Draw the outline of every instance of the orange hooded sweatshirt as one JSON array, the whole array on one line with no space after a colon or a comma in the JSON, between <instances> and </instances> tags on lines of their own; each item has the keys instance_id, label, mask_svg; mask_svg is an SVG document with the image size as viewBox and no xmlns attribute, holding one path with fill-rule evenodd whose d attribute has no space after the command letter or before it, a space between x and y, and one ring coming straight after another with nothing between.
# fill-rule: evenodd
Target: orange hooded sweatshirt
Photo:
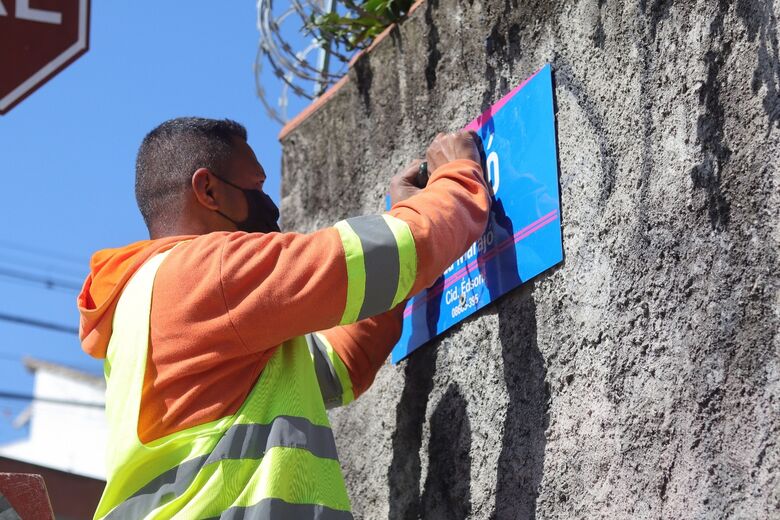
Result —
<instances>
[{"instance_id":1,"label":"orange hooded sweatshirt","mask_svg":"<svg viewBox=\"0 0 780 520\"><path fill-rule=\"evenodd\" d=\"M334 227L308 234L220 232L197 236L180 236L137 242L121 248L99 251L91 258L89 275L78 298L82 347L92 357L105 358L117 301L129 279L148 259L179 244L162 263L154 282L150 322L150 343L138 425L139 439L144 443L237 412L279 344L306 333L322 331L349 370L356 398L369 387L401 333L403 304L386 313L345 326L338 326L346 303L347 281L346 261L340 235ZM414 237L418 261L417 277L411 295L428 286L482 234L487 222L491 198L479 164L460 159L438 168L431 176L428 186L416 195L393 206L389 214L408 223Z\"/></svg>"}]
</instances>

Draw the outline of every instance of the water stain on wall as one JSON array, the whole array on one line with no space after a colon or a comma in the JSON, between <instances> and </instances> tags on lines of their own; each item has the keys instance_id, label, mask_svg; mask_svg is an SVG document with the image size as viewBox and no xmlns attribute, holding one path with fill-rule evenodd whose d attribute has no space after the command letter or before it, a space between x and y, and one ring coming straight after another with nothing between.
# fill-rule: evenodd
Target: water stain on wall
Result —
<instances>
[{"instance_id":1,"label":"water stain on wall","mask_svg":"<svg viewBox=\"0 0 780 520\"><path fill-rule=\"evenodd\" d=\"M437 25L433 23L433 10L438 8L438 0L431 0L426 2L425 19L428 25L427 44L427 61L425 69L426 84L429 91L433 90L436 84L437 72L437 68L442 55L438 48L439 36Z\"/></svg>"},{"instance_id":2,"label":"water stain on wall","mask_svg":"<svg viewBox=\"0 0 780 520\"><path fill-rule=\"evenodd\" d=\"M732 152L725 143L724 129L725 121L725 111L721 99L722 79L720 74L731 52L731 43L724 40L724 19L728 11L729 4L728 0L719 0L719 9L710 25L710 33L712 40L712 47L703 55L706 66L706 76L699 92L699 103L703 110L697 121L697 135L703 159L699 164L693 167L690 173L694 188L702 190L706 193L706 209L712 229L722 231L728 227L729 221L730 205L722 188L723 178Z\"/></svg>"},{"instance_id":3,"label":"water stain on wall","mask_svg":"<svg viewBox=\"0 0 780 520\"><path fill-rule=\"evenodd\" d=\"M763 86L766 90L763 101L763 107L769 121L767 129L767 136L773 125L780 129L780 47L778 43L777 18L774 13L774 2L770 0L737 0L735 12L740 17L748 31L748 40L754 42L757 38L759 43L756 67L753 74L752 89L756 94Z\"/></svg>"}]
</instances>

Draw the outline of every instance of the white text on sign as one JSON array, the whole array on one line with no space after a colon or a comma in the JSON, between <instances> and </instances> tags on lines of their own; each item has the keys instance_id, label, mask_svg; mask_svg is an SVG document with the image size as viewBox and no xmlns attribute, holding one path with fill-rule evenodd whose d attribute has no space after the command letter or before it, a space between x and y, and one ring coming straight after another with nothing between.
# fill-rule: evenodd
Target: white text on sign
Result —
<instances>
[{"instance_id":1,"label":"white text on sign","mask_svg":"<svg viewBox=\"0 0 780 520\"><path fill-rule=\"evenodd\" d=\"M30 7L30 0L16 0L15 5L15 18L36 22L58 25L62 25L62 14L59 12L33 8ZM0 16L8 16L7 10L3 4L4 0L0 0Z\"/></svg>"},{"instance_id":2,"label":"white text on sign","mask_svg":"<svg viewBox=\"0 0 780 520\"><path fill-rule=\"evenodd\" d=\"M492 188L494 197L498 193L500 182L499 157L496 151L492 150L486 157L486 165L488 180ZM494 134L492 132L488 139L486 150L490 149L493 143Z\"/></svg>"}]
</instances>

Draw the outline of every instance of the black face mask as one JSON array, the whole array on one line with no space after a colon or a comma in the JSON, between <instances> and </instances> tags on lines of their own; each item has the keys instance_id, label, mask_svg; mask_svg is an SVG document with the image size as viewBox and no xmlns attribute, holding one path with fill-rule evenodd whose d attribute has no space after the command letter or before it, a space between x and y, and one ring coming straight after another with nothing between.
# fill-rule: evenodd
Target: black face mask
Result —
<instances>
[{"instance_id":1,"label":"black face mask","mask_svg":"<svg viewBox=\"0 0 780 520\"><path fill-rule=\"evenodd\" d=\"M281 232L277 222L280 215L278 207L274 203L272 199L265 193L256 189L245 189L217 175L212 173L215 177L232 187L243 192L248 208L248 216L242 221L236 221L218 210L216 212L234 224L238 230L250 233L255 232L263 233L276 232Z\"/></svg>"}]
</instances>

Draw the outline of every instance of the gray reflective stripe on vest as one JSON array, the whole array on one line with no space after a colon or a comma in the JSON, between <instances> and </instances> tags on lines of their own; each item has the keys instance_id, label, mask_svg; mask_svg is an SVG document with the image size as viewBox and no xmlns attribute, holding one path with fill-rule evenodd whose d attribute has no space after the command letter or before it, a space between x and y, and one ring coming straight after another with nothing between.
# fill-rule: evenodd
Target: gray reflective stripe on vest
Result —
<instances>
[{"instance_id":1,"label":"gray reflective stripe on vest","mask_svg":"<svg viewBox=\"0 0 780 520\"><path fill-rule=\"evenodd\" d=\"M390 309L397 291L400 274L400 258L397 244L394 234L382 216L375 215L351 218L346 221L358 236L362 245L366 276L364 301L358 316L359 320L382 313Z\"/></svg>"},{"instance_id":2,"label":"gray reflective stripe on vest","mask_svg":"<svg viewBox=\"0 0 780 520\"><path fill-rule=\"evenodd\" d=\"M318 338L316 334L307 334L305 337L314 361L314 367L325 406L329 409L340 406L343 402L343 388L328 353L326 345Z\"/></svg>"},{"instance_id":3,"label":"gray reflective stripe on vest","mask_svg":"<svg viewBox=\"0 0 780 520\"><path fill-rule=\"evenodd\" d=\"M206 520L336 520L353 520L351 512L332 509L322 505L314 504L292 504L276 498L267 498L252 506L230 508L218 517L213 517Z\"/></svg>"},{"instance_id":4,"label":"gray reflective stripe on vest","mask_svg":"<svg viewBox=\"0 0 780 520\"><path fill-rule=\"evenodd\" d=\"M158 476L110 512L105 518L110 519L143 518L151 511L183 494L191 484L200 470L206 465L228 459L261 459L269 449L276 447L298 448L308 450L317 457L337 460L336 445L330 428L313 424L305 418L288 416L278 416L270 425L252 424L237 424L228 429L211 453L184 462Z\"/></svg>"}]
</instances>

